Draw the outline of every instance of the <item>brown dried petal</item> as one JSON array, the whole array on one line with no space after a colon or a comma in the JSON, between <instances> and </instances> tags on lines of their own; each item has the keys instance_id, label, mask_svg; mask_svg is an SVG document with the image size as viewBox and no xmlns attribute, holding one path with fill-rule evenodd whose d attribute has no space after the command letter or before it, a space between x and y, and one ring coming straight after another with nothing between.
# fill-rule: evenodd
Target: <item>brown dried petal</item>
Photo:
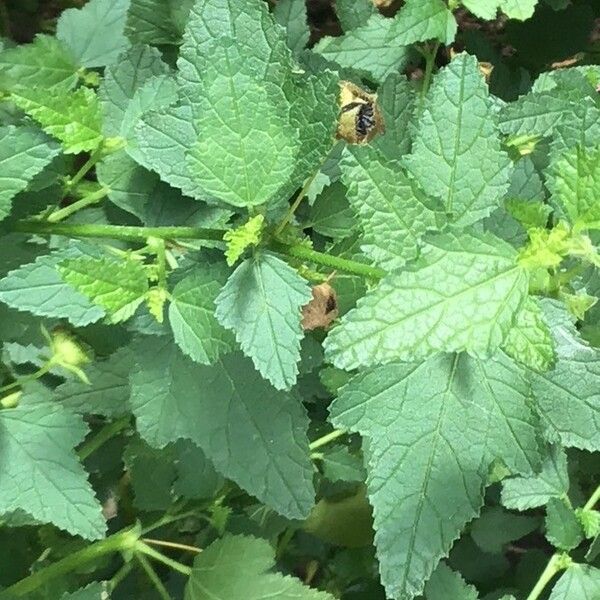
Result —
<instances>
[{"instance_id":1,"label":"brown dried petal","mask_svg":"<svg viewBox=\"0 0 600 600\"><path fill-rule=\"evenodd\" d=\"M301 324L304 330L312 330L318 328L328 328L338 315L337 300L335 291L329 283L322 283L312 288L312 298L310 302L303 307Z\"/></svg>"}]
</instances>

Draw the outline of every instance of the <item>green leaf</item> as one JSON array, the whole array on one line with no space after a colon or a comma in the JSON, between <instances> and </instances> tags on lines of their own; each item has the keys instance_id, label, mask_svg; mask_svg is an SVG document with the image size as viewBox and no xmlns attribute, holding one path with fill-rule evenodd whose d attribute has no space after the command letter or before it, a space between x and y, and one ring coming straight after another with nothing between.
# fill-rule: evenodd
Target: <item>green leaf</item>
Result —
<instances>
[{"instance_id":1,"label":"green leaf","mask_svg":"<svg viewBox=\"0 0 600 600\"><path fill-rule=\"evenodd\" d=\"M366 24L369 18L376 12L376 8L371 0L336 0L335 7L336 13L343 30L346 32Z\"/></svg>"},{"instance_id":2,"label":"green leaf","mask_svg":"<svg viewBox=\"0 0 600 600\"><path fill-rule=\"evenodd\" d=\"M378 97L377 101L385 124L385 132L373 140L370 145L374 148L388 160L398 159L410 151L416 96L414 88L405 77L396 73L392 73L385 80L378 90ZM368 148L353 147L352 152L367 152Z\"/></svg>"},{"instance_id":3,"label":"green leaf","mask_svg":"<svg viewBox=\"0 0 600 600\"><path fill-rule=\"evenodd\" d=\"M446 211L458 226L467 226L489 215L498 205L508 188L511 163L505 152L501 150L499 137L495 127L495 110L490 100L486 84L479 70L476 57L461 53L436 76L428 93L411 154L405 158L406 165L421 187L427 194L441 198Z\"/></svg>"},{"instance_id":4,"label":"green leaf","mask_svg":"<svg viewBox=\"0 0 600 600\"><path fill-rule=\"evenodd\" d=\"M332 481L364 482L366 475L363 463L360 457L350 453L346 447L338 447L331 451L325 453L322 460L323 476Z\"/></svg>"},{"instance_id":5,"label":"green leaf","mask_svg":"<svg viewBox=\"0 0 600 600\"><path fill-rule=\"evenodd\" d=\"M484 357L495 351L503 342L527 296L528 276L515 262L515 252L508 244L488 234L480 236L444 234L430 239L422 251L422 256L415 264L401 272L388 275L351 310L331 332L325 342L326 354L338 368L353 369L360 365L371 366L394 360L414 360L441 351L449 352L465 350L474 355Z\"/></svg>"},{"instance_id":6,"label":"green leaf","mask_svg":"<svg viewBox=\"0 0 600 600\"><path fill-rule=\"evenodd\" d=\"M533 14L538 0L461 0L463 5L475 15L484 19L491 20L495 19L497 15L497 11L500 10L510 18L513 19L525 20L530 18Z\"/></svg>"},{"instance_id":7,"label":"green leaf","mask_svg":"<svg viewBox=\"0 0 600 600\"><path fill-rule=\"evenodd\" d=\"M600 591L600 569L594 567L589 565L577 564L572 564L561 576L554 586L550 595L549 600L594 600L599 597Z\"/></svg>"},{"instance_id":8,"label":"green leaf","mask_svg":"<svg viewBox=\"0 0 600 600\"><path fill-rule=\"evenodd\" d=\"M90 540L102 538L107 530L99 504L73 449L85 436L88 429L80 418L55 405L39 404L34 406L24 406L0 411L0 438L3 450L0 460L0 513L6 513L18 509L23 510L39 521L52 523L62 529Z\"/></svg>"},{"instance_id":9,"label":"green leaf","mask_svg":"<svg viewBox=\"0 0 600 600\"><path fill-rule=\"evenodd\" d=\"M275 564L275 551L266 540L251 537L227 535L213 543L195 558L192 573L185 591L185 600L231 600L235 598L244 598L244 600L260 600L270 597L280 600L333 600L333 596L325 592L318 591L303 585L299 579L271 571Z\"/></svg>"},{"instance_id":10,"label":"green leaf","mask_svg":"<svg viewBox=\"0 0 600 600\"><path fill-rule=\"evenodd\" d=\"M296 54L300 53L305 47L308 42L310 36L310 32L307 21L306 0L281 0L276 4L273 12L275 20L286 29L287 39L287 43L291 50Z\"/></svg>"},{"instance_id":11,"label":"green leaf","mask_svg":"<svg viewBox=\"0 0 600 600\"><path fill-rule=\"evenodd\" d=\"M57 250L49 255L38 257L35 261L10 272L4 279L0 280L0 300L10 306L22 311L28 311L40 316L66 318L75 326L82 326L98 321L106 314L102 308L93 304L85 296L63 280L57 269L59 263L66 259L88 257L98 257L99 253L95 246L82 243L72 243L65 248Z\"/></svg>"},{"instance_id":12,"label":"green leaf","mask_svg":"<svg viewBox=\"0 0 600 600\"><path fill-rule=\"evenodd\" d=\"M305 518L314 502L314 494L306 431L308 423L304 408L293 395L277 391L261 378L249 362L239 353L228 354L211 366L200 365L185 357L169 339L153 338L152 345L141 339L136 352L138 363L131 375L132 394L131 401L140 434L151 446L162 447L181 438L190 440L200 447L218 471L282 515L292 518Z\"/></svg>"},{"instance_id":13,"label":"green leaf","mask_svg":"<svg viewBox=\"0 0 600 600\"><path fill-rule=\"evenodd\" d=\"M341 183L337 182L325 188L321 194L317 197L311 209L308 226L312 227L312 229L322 235L336 239L340 239L351 235L356 226L356 218L354 212L350 206L346 197L346 189Z\"/></svg>"},{"instance_id":14,"label":"green leaf","mask_svg":"<svg viewBox=\"0 0 600 600\"><path fill-rule=\"evenodd\" d=\"M234 348L233 336L220 325L215 317L215 300L227 278L229 271L223 263L211 263L207 262L192 267L173 289L171 302L169 306L169 320L175 341L182 351L195 361L204 364L210 364Z\"/></svg>"},{"instance_id":15,"label":"green leaf","mask_svg":"<svg viewBox=\"0 0 600 600\"><path fill-rule=\"evenodd\" d=\"M114 322L129 318L143 299L148 290L148 280L145 268L138 260L120 260L108 257L100 258L78 258L68 259L58 264L58 269L64 280L90 299L93 303L102 307Z\"/></svg>"},{"instance_id":16,"label":"green leaf","mask_svg":"<svg viewBox=\"0 0 600 600\"><path fill-rule=\"evenodd\" d=\"M49 90L41 88L24 88L13 92L11 96L16 105L37 121L46 132L60 140L65 153L72 154L91 151L97 148L103 141L100 106L97 95L90 88L82 87L73 92L66 92L53 89Z\"/></svg>"},{"instance_id":17,"label":"green leaf","mask_svg":"<svg viewBox=\"0 0 600 600\"><path fill-rule=\"evenodd\" d=\"M496 555L502 553L505 545L519 539L539 528L540 519L531 516L515 515L499 507L490 507L483 510L481 515L473 523L470 530L471 536L482 551Z\"/></svg>"},{"instance_id":18,"label":"green leaf","mask_svg":"<svg viewBox=\"0 0 600 600\"><path fill-rule=\"evenodd\" d=\"M505 507L522 511L544 505L552 498L559 498L565 496L569 489L569 478L567 470L567 458L563 449L558 444L550 447L542 463L541 471L533 476L521 476L503 480L502 497L502 503Z\"/></svg>"},{"instance_id":19,"label":"green leaf","mask_svg":"<svg viewBox=\"0 0 600 600\"><path fill-rule=\"evenodd\" d=\"M29 182L47 166L60 151L59 147L40 131L30 127L5 126L0 128L0 177L2 181L2 188L0 192L0 221L10 214L13 200L15 196L26 188Z\"/></svg>"},{"instance_id":20,"label":"green leaf","mask_svg":"<svg viewBox=\"0 0 600 600\"><path fill-rule=\"evenodd\" d=\"M174 45L179 44L182 32L177 14L177 4L188 9L194 0L137 0L131 0L131 5L128 12L126 28L127 37L135 42L159 45Z\"/></svg>"},{"instance_id":21,"label":"green leaf","mask_svg":"<svg viewBox=\"0 0 600 600\"><path fill-rule=\"evenodd\" d=\"M532 389L539 413L554 434L558 435L563 445L592 451L600 449L600 429L598 425L600 417L600 350L589 347L579 336L577 331L563 312L554 305L545 300L544 307L547 321L554 337L557 359L553 370L543 373L532 373Z\"/></svg>"},{"instance_id":22,"label":"green leaf","mask_svg":"<svg viewBox=\"0 0 600 600\"><path fill-rule=\"evenodd\" d=\"M96 414L108 417L122 416L129 411L129 398L130 392L128 375L133 363L133 358L128 348L121 348L106 359L98 360L87 366L85 371L90 383L86 383L78 379L71 379L58 386L54 392L54 399L73 412L83 414Z\"/></svg>"},{"instance_id":23,"label":"green leaf","mask_svg":"<svg viewBox=\"0 0 600 600\"><path fill-rule=\"evenodd\" d=\"M228 266L233 266L243 254L248 247L253 246L257 246L261 240L264 223L264 215L258 214L239 227L229 230L224 234L223 239L227 244L225 255Z\"/></svg>"},{"instance_id":24,"label":"green leaf","mask_svg":"<svg viewBox=\"0 0 600 600\"><path fill-rule=\"evenodd\" d=\"M530 297L526 301L522 309L518 312L513 326L509 331L502 347L507 354L516 360L534 371L543 372L549 370L555 360L553 339L549 329L544 320L540 305L534 298Z\"/></svg>"},{"instance_id":25,"label":"green leaf","mask_svg":"<svg viewBox=\"0 0 600 600\"><path fill-rule=\"evenodd\" d=\"M381 579L389 596L407 598L418 595L441 557L446 555L464 525L476 515L483 503L483 490L492 460L502 459L512 472L532 473L537 467L538 456L534 416L527 404L529 389L523 372L501 353L494 361L483 362L464 355L439 355L421 364L392 363L357 375L342 390L329 409L334 426L358 432L369 439L365 454L368 476L369 499L374 509L377 555L379 560Z\"/></svg>"},{"instance_id":26,"label":"green leaf","mask_svg":"<svg viewBox=\"0 0 600 600\"><path fill-rule=\"evenodd\" d=\"M445 45L451 44L454 40L457 30L456 20L446 4L441 0L406 0L395 20L394 29L396 33L396 40L398 44L403 46L432 39L438 39Z\"/></svg>"},{"instance_id":27,"label":"green leaf","mask_svg":"<svg viewBox=\"0 0 600 600\"><path fill-rule=\"evenodd\" d=\"M383 81L388 74L401 70L407 61L409 54L408 49L397 42L398 33L395 20L386 18L375 12L365 24L349 31L341 37L323 37L313 49L329 61L337 62L342 67L349 68L366 73L376 81Z\"/></svg>"},{"instance_id":28,"label":"green leaf","mask_svg":"<svg viewBox=\"0 0 600 600\"><path fill-rule=\"evenodd\" d=\"M403 172L393 165L387 166L378 160L377 154L370 149L358 148L357 151L348 150L343 157L341 164L342 178L348 190L348 198L358 218L363 231L361 250L379 266L388 270L395 270L417 256L422 236L429 230L436 229L439 223L431 203L423 193Z\"/></svg>"},{"instance_id":29,"label":"green leaf","mask_svg":"<svg viewBox=\"0 0 600 600\"><path fill-rule=\"evenodd\" d=\"M90 0L83 8L65 10L59 18L56 29L56 36L70 48L78 63L88 68L102 67L113 63L122 52L128 48L129 42L124 34L125 23L130 0Z\"/></svg>"},{"instance_id":30,"label":"green leaf","mask_svg":"<svg viewBox=\"0 0 600 600\"><path fill-rule=\"evenodd\" d=\"M125 123L124 122L128 107L138 90L152 78L168 74L169 68L162 60L160 52L156 49L145 46L134 46L120 58L119 62L106 68L98 94L103 110L104 117L103 124L103 132L108 136L115 136L122 135Z\"/></svg>"},{"instance_id":31,"label":"green leaf","mask_svg":"<svg viewBox=\"0 0 600 600\"><path fill-rule=\"evenodd\" d=\"M240 264L228 280L216 300L216 318L224 327L233 331L244 353L249 356L260 373L278 389L290 389L295 383L298 370L297 365L300 355L300 341L303 335L301 328L301 307L311 300L311 291L306 281L292 268L279 258L267 253L261 253Z\"/></svg>"},{"instance_id":32,"label":"green leaf","mask_svg":"<svg viewBox=\"0 0 600 600\"><path fill-rule=\"evenodd\" d=\"M106 595L110 586L108 583L100 582L94 582L72 593L66 593L61 596L61 600L105 600L107 596Z\"/></svg>"},{"instance_id":33,"label":"green leaf","mask_svg":"<svg viewBox=\"0 0 600 600\"><path fill-rule=\"evenodd\" d=\"M467 585L459 573L453 571L444 563L440 563L427 583L425 587L425 596L427 600L478 600L479 597L476 589L472 585Z\"/></svg>"},{"instance_id":34,"label":"green leaf","mask_svg":"<svg viewBox=\"0 0 600 600\"><path fill-rule=\"evenodd\" d=\"M244 73L245 56L234 42L221 40L209 50L211 60L202 73L203 94L197 100L197 124L202 134L188 154L188 165L194 177L207 192L234 206L255 206L269 201L294 170L299 141L297 132L291 125L289 117L290 108L281 88Z\"/></svg>"},{"instance_id":35,"label":"green leaf","mask_svg":"<svg viewBox=\"0 0 600 600\"><path fill-rule=\"evenodd\" d=\"M187 440L179 440L174 447L176 458L175 467L177 471L177 478L172 489L176 495L191 499L202 499L211 498L217 494L222 487L224 482L222 477L216 472L212 464L206 457L204 453L198 446Z\"/></svg>"},{"instance_id":36,"label":"green leaf","mask_svg":"<svg viewBox=\"0 0 600 600\"><path fill-rule=\"evenodd\" d=\"M0 86L3 91L11 91L18 88L32 88L36 87L48 89L56 86L62 89L69 89L75 84L78 78L78 66L67 48L56 38L45 35L38 35L31 44L22 45L7 49L0 53Z\"/></svg>"},{"instance_id":37,"label":"green leaf","mask_svg":"<svg viewBox=\"0 0 600 600\"><path fill-rule=\"evenodd\" d=\"M576 548L583 540L583 532L577 516L574 511L565 499L561 498L550 498L546 508L546 536L549 542L558 549L566 551Z\"/></svg>"},{"instance_id":38,"label":"green leaf","mask_svg":"<svg viewBox=\"0 0 600 600\"><path fill-rule=\"evenodd\" d=\"M172 504L173 500L171 489L176 477L176 472L174 464L174 454L171 447L159 449L153 448L138 437L134 437L128 444L124 452L123 459L129 473L133 490L135 496L134 503L137 508L144 511L164 511Z\"/></svg>"},{"instance_id":39,"label":"green leaf","mask_svg":"<svg viewBox=\"0 0 600 600\"><path fill-rule=\"evenodd\" d=\"M553 196L565 211L575 229L600 229L600 203L598 199L600 195L600 146L588 152L578 147L564 154L554 165L555 174L553 180Z\"/></svg>"}]
</instances>

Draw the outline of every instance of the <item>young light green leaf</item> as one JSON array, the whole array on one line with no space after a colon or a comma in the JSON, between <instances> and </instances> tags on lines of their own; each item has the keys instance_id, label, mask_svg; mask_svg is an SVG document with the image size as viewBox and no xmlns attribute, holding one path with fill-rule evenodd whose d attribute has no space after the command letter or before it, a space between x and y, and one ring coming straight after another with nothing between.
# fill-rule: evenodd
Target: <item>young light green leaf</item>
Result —
<instances>
[{"instance_id":1,"label":"young light green leaf","mask_svg":"<svg viewBox=\"0 0 600 600\"><path fill-rule=\"evenodd\" d=\"M273 12L275 20L286 29L287 39L287 43L291 50L296 54L300 53L305 47L308 42L310 36L310 32L307 21L307 12L305 0L282 0L276 4Z\"/></svg>"},{"instance_id":2,"label":"young light green leaf","mask_svg":"<svg viewBox=\"0 0 600 600\"><path fill-rule=\"evenodd\" d=\"M496 18L498 9L512 19L526 20L532 16L538 0L462 0L462 4L474 14L482 19L492 20Z\"/></svg>"},{"instance_id":3,"label":"young light green leaf","mask_svg":"<svg viewBox=\"0 0 600 600\"><path fill-rule=\"evenodd\" d=\"M101 507L87 479L87 475L79 462L73 449L85 436L87 428L82 419L55 405L47 403L20 407L0 411L0 434L3 450L0 460L0 513L6 513L18 509L23 510L39 521L51 523L68 532L92 540L102 538L106 531L106 524L102 516Z\"/></svg>"},{"instance_id":4,"label":"young light green leaf","mask_svg":"<svg viewBox=\"0 0 600 600\"><path fill-rule=\"evenodd\" d=\"M0 177L2 181L2 187L0 191L0 221L8 216L11 211L13 199L17 194L25 189L30 181L46 167L60 152L60 147L40 131L32 127L23 127L7 126L0 128Z\"/></svg>"},{"instance_id":5,"label":"young light green leaf","mask_svg":"<svg viewBox=\"0 0 600 600\"><path fill-rule=\"evenodd\" d=\"M148 290L148 280L146 271L140 262L133 260L120 260L108 257L99 258L78 258L68 259L58 264L58 269L64 280L90 299L93 303L102 307L114 322L129 318L143 299Z\"/></svg>"},{"instance_id":6,"label":"young light green leaf","mask_svg":"<svg viewBox=\"0 0 600 600\"><path fill-rule=\"evenodd\" d=\"M401 69L409 58L408 48L399 44L396 37L398 33L394 19L385 18L376 12L368 20L365 24L349 31L341 37L323 37L313 49L326 59L338 63L341 67L349 68L364 72L376 81L382 81L388 75Z\"/></svg>"},{"instance_id":7,"label":"young light green leaf","mask_svg":"<svg viewBox=\"0 0 600 600\"><path fill-rule=\"evenodd\" d=\"M543 318L541 307L535 299L531 297L526 300L522 309L518 312L513 326L509 331L502 347L507 354L522 364L535 371L542 372L549 370L554 361L554 346L551 333Z\"/></svg>"},{"instance_id":8,"label":"young light green leaf","mask_svg":"<svg viewBox=\"0 0 600 600\"><path fill-rule=\"evenodd\" d=\"M175 341L182 351L195 361L204 364L211 364L220 356L232 350L234 345L233 335L219 324L215 317L215 300L227 278L228 270L223 263L210 263L206 262L193 267L173 288L171 303L169 307L169 320L174 336Z\"/></svg>"},{"instance_id":9,"label":"young light green leaf","mask_svg":"<svg viewBox=\"0 0 600 600\"><path fill-rule=\"evenodd\" d=\"M428 94L411 154L404 159L409 170L426 193L441 198L446 211L458 226L467 226L487 216L497 207L508 188L511 169L511 163L505 152L501 150L499 137L495 125L495 111L489 98L487 87L479 70L476 57L461 53L437 75Z\"/></svg>"},{"instance_id":10,"label":"young light green leaf","mask_svg":"<svg viewBox=\"0 0 600 600\"><path fill-rule=\"evenodd\" d=\"M248 247L258 245L261 239L264 222L264 216L260 214L253 217L242 225L234 229L228 230L222 238L227 244L225 254L228 266L233 266L239 259Z\"/></svg>"},{"instance_id":11,"label":"young light green leaf","mask_svg":"<svg viewBox=\"0 0 600 600\"><path fill-rule=\"evenodd\" d=\"M407 0L395 19L394 30L396 34L396 42L400 45L407 46L416 42L420 42L432 39L438 39L445 45L451 44L454 40L457 30L456 20L446 4L441 0Z\"/></svg>"},{"instance_id":12,"label":"young light green leaf","mask_svg":"<svg viewBox=\"0 0 600 600\"><path fill-rule=\"evenodd\" d=\"M56 36L69 47L79 64L89 68L102 67L113 63L122 52L127 49L130 44L124 33L125 26L130 0L90 0L83 8L65 10L59 18L56 29Z\"/></svg>"},{"instance_id":13,"label":"young light green leaf","mask_svg":"<svg viewBox=\"0 0 600 600\"><path fill-rule=\"evenodd\" d=\"M56 86L62 89L70 89L76 82L78 78L78 66L69 51L57 38L45 35L38 35L31 44L22 45L7 49L0 53L0 86L3 91L11 91L18 88L33 88L37 87L46 89Z\"/></svg>"},{"instance_id":14,"label":"young light green leaf","mask_svg":"<svg viewBox=\"0 0 600 600\"><path fill-rule=\"evenodd\" d=\"M550 498L546 508L546 536L552 545L561 550L568 551L577 547L583 539L583 532L580 524L574 511L564 498Z\"/></svg>"},{"instance_id":15,"label":"young light green leaf","mask_svg":"<svg viewBox=\"0 0 600 600\"><path fill-rule=\"evenodd\" d=\"M571 564L561 576L554 586L548 600L594 600L600 596L600 569L589 565L581 564Z\"/></svg>"},{"instance_id":16,"label":"young light green leaf","mask_svg":"<svg viewBox=\"0 0 600 600\"><path fill-rule=\"evenodd\" d=\"M269 201L294 170L299 144L297 131L292 127L289 117L290 108L281 89L264 81L245 75L243 66L246 59L235 43L221 40L210 49L211 60L202 73L203 93L197 100L197 124L202 134L188 154L188 166L193 176L207 192L234 206L255 206Z\"/></svg>"},{"instance_id":17,"label":"young light green leaf","mask_svg":"<svg viewBox=\"0 0 600 600\"><path fill-rule=\"evenodd\" d=\"M554 368L550 371L543 373L532 372L532 389L539 413L553 432L558 435L563 445L593 451L600 449L600 429L598 425L600 417L600 350L590 347L582 340L563 309L557 309L556 305L545 301L543 306L547 321L554 337L557 359Z\"/></svg>"},{"instance_id":18,"label":"young light green leaf","mask_svg":"<svg viewBox=\"0 0 600 600\"><path fill-rule=\"evenodd\" d=\"M488 234L479 236L446 234L430 239L422 251L422 256L415 264L401 272L388 275L351 310L331 332L325 342L326 354L339 368L352 369L361 365L371 366L395 360L414 360L441 351L449 352L465 350L474 355L483 357L490 354L502 344L527 295L528 275L516 262L516 253L508 244Z\"/></svg>"},{"instance_id":19,"label":"young light green leaf","mask_svg":"<svg viewBox=\"0 0 600 600\"><path fill-rule=\"evenodd\" d=\"M292 395L277 391L261 378L250 362L239 353L228 354L211 366L199 365L183 355L170 339L154 337L152 345L142 339L136 348L137 364L131 375L132 396L131 401L140 434L151 446L162 447L181 438L191 440L202 449L217 470L276 511L289 518L305 518L314 502L313 471L309 455L306 433L308 422L303 406Z\"/></svg>"},{"instance_id":20,"label":"young light green leaf","mask_svg":"<svg viewBox=\"0 0 600 600\"><path fill-rule=\"evenodd\" d=\"M251 358L259 372L278 389L290 389L296 381L298 361L300 357L301 321L301 307L311 300L311 291L306 281L292 268L280 259L268 253L261 253L240 264L228 280L216 300L216 318L224 327L233 331L244 353Z\"/></svg>"},{"instance_id":21,"label":"young light green leaf","mask_svg":"<svg viewBox=\"0 0 600 600\"><path fill-rule=\"evenodd\" d=\"M128 376L133 363L133 358L130 351L126 348L121 348L106 359L98 360L84 368L89 384L78 379L71 379L58 386L54 391L54 399L72 412L83 414L93 414L102 415L110 418L126 414L129 409L129 398L130 392Z\"/></svg>"},{"instance_id":22,"label":"young light green leaf","mask_svg":"<svg viewBox=\"0 0 600 600\"><path fill-rule=\"evenodd\" d=\"M371 15L375 14L376 10L375 6L371 0L336 0L335 6L335 10L343 30L346 32L366 24Z\"/></svg>"},{"instance_id":23,"label":"young light green leaf","mask_svg":"<svg viewBox=\"0 0 600 600\"><path fill-rule=\"evenodd\" d=\"M84 295L63 280L57 269L59 263L66 259L86 257L96 257L100 255L98 249L90 244L80 243L73 243L63 249L59 249L48 255L39 257L34 261L10 272L4 279L0 280L0 301L19 310L31 312L39 316L65 318L75 326L83 326L97 321L103 317L105 313L101 307L95 305Z\"/></svg>"},{"instance_id":24,"label":"young light green leaf","mask_svg":"<svg viewBox=\"0 0 600 600\"><path fill-rule=\"evenodd\" d=\"M72 154L91 151L97 148L103 141L100 105L96 93L88 88L82 87L73 92L66 92L55 89L33 88L24 88L13 92L11 97L17 106L23 110L39 123L44 131L60 140L65 153Z\"/></svg>"},{"instance_id":25,"label":"young light green leaf","mask_svg":"<svg viewBox=\"0 0 600 600\"><path fill-rule=\"evenodd\" d=\"M559 498L565 496L569 489L569 478L567 468L567 458L563 449L558 444L549 448L543 461L541 471L533 476L523 476L505 479L503 483L502 494L502 503L505 507L522 511L544 505L552 498Z\"/></svg>"},{"instance_id":26,"label":"young light green leaf","mask_svg":"<svg viewBox=\"0 0 600 600\"><path fill-rule=\"evenodd\" d=\"M600 170L600 147L587 151L579 147L564 153L560 159L554 164L553 190L553 196L560 204L576 229L600 229Z\"/></svg>"},{"instance_id":27,"label":"young light green leaf","mask_svg":"<svg viewBox=\"0 0 600 600\"><path fill-rule=\"evenodd\" d=\"M428 200L420 189L397 166L384 164L373 149L358 148L356 152L348 148L341 162L342 178L348 190L348 198L357 216L363 231L361 250L378 265L387 270L394 270L416 257L422 236L429 230L435 229L438 224L437 215L431 207L435 204Z\"/></svg>"},{"instance_id":28,"label":"young light green leaf","mask_svg":"<svg viewBox=\"0 0 600 600\"><path fill-rule=\"evenodd\" d=\"M502 353L496 360L483 362L463 355L439 355L421 364L392 363L357 375L342 390L330 409L332 422L337 427L359 432L368 438L366 460L370 501L374 509L375 539L382 583L390 597L412 598L420 593L440 558L445 555L465 524L476 515L483 502L483 491L491 461L501 458L512 472L532 473L537 467L538 458L535 419L526 401L529 389L523 372ZM422 423L429 424L424 431Z\"/></svg>"},{"instance_id":29,"label":"young light green leaf","mask_svg":"<svg viewBox=\"0 0 600 600\"><path fill-rule=\"evenodd\" d=\"M425 586L425 596L427 600L478 600L479 597L476 589L464 581L460 574L452 570L442 561L438 566Z\"/></svg>"},{"instance_id":30,"label":"young light green leaf","mask_svg":"<svg viewBox=\"0 0 600 600\"><path fill-rule=\"evenodd\" d=\"M275 561L275 552L267 540L245 536L237 536L227 535L213 543L196 557L191 575L185 591L185 600L231 600L235 598L244 598L244 600L259 600L270 597L280 600L334 600L332 595L305 586L298 578L273 572Z\"/></svg>"}]
</instances>

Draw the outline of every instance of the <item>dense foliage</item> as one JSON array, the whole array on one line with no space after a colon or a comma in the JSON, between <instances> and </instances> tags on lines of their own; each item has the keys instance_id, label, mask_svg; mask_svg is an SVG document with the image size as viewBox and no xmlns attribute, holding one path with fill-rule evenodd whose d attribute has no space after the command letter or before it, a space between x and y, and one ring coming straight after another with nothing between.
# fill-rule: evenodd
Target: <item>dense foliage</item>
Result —
<instances>
[{"instance_id":1,"label":"dense foliage","mask_svg":"<svg viewBox=\"0 0 600 600\"><path fill-rule=\"evenodd\" d=\"M600 7L595 0L406 0L402 2L286 0L33 0L1 3L0 77L0 598L67 599L379 600L600 599L600 306L600 65Z\"/></svg>"}]
</instances>

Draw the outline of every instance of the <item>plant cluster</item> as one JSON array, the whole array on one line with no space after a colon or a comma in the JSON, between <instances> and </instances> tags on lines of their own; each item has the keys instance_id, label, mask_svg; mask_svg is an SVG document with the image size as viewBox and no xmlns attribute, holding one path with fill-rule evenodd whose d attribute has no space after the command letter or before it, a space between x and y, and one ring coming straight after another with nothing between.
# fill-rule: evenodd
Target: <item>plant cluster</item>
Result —
<instances>
[{"instance_id":1,"label":"plant cluster","mask_svg":"<svg viewBox=\"0 0 600 600\"><path fill-rule=\"evenodd\" d=\"M600 582L600 268L600 7L592 0L406 0L402 3L337 0L326 17L304 0L101 0L37 3L1 3L0 117L0 599L71 600L129 599L434 600L599 600ZM24 43L20 22L36 23L37 35ZM325 21L338 35L324 35Z\"/></svg>"}]
</instances>

